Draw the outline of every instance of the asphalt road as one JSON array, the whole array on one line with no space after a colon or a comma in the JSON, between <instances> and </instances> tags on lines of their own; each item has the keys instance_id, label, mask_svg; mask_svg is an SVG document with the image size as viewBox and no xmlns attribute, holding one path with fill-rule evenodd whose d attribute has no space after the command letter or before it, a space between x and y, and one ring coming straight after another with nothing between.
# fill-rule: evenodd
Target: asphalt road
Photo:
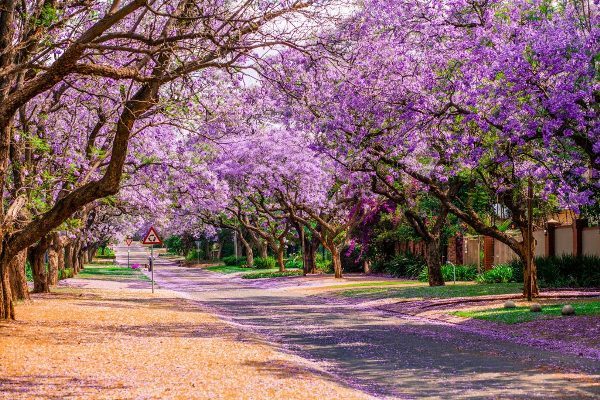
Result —
<instances>
[{"instance_id":1,"label":"asphalt road","mask_svg":"<svg viewBox=\"0 0 600 400\"><path fill-rule=\"evenodd\" d=\"M363 309L342 302L328 301L296 291L264 288L253 282L248 282L195 268L178 267L168 260L157 259L154 278L160 287L174 291L184 298L195 300L230 322L257 332L274 343L308 358L319 361L334 375L348 384L382 398L481 399L499 398L522 399L540 398L547 399L567 399L600 398L600 365L595 361L485 337L429 322L401 318ZM147 263L147 250L134 243L130 249L131 259L142 264ZM126 262L126 247L118 247L117 260Z\"/></svg>"}]
</instances>

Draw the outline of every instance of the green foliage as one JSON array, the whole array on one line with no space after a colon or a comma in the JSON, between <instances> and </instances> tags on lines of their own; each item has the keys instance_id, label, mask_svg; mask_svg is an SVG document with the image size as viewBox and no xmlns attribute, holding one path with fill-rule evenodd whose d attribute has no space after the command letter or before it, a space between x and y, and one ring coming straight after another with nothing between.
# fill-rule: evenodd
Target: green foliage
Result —
<instances>
[{"instance_id":1,"label":"green foliage","mask_svg":"<svg viewBox=\"0 0 600 400\"><path fill-rule=\"evenodd\" d=\"M25 272L26 278L28 282L33 282L33 274L31 265L29 261L27 260L25 264Z\"/></svg>"},{"instance_id":2,"label":"green foliage","mask_svg":"<svg viewBox=\"0 0 600 400\"><path fill-rule=\"evenodd\" d=\"M181 236L176 235L172 235L165 239L164 243L167 248L168 252L172 254L178 254L178 255L183 253L183 245Z\"/></svg>"},{"instance_id":3,"label":"green foliage","mask_svg":"<svg viewBox=\"0 0 600 400\"><path fill-rule=\"evenodd\" d=\"M87 264L83 270L78 274L78 278L83 279L108 280L149 280L141 271L130 268L118 266L111 264Z\"/></svg>"},{"instance_id":4,"label":"green foliage","mask_svg":"<svg viewBox=\"0 0 600 400\"><path fill-rule=\"evenodd\" d=\"M476 279L478 283L505 283L513 281L514 274L514 270L512 266L508 264L500 264L493 267L493 268L478 275Z\"/></svg>"},{"instance_id":5,"label":"green foliage","mask_svg":"<svg viewBox=\"0 0 600 400\"><path fill-rule=\"evenodd\" d=\"M191 249L187 254L185 258L186 261L191 262L197 262L199 258L201 260L202 260L204 255L204 253L202 249L198 252L196 249Z\"/></svg>"},{"instance_id":6,"label":"green foliage","mask_svg":"<svg viewBox=\"0 0 600 400\"><path fill-rule=\"evenodd\" d=\"M297 276L303 274L303 270L287 270L289 271L278 272L280 271L266 272L255 272L244 274L241 277L244 279L254 279L273 278L291 276Z\"/></svg>"},{"instance_id":7,"label":"green foliage","mask_svg":"<svg viewBox=\"0 0 600 400\"><path fill-rule=\"evenodd\" d=\"M451 314L462 317L479 319L508 324L513 324L532 321L538 319L546 319L560 317L563 304L542 305L542 312L531 312L528 306L517 307L512 309L500 308L472 311L458 311ZM571 303L575 310L576 315L600 315L600 301L583 301L581 302L575 302ZM571 318L570 316L565 318Z\"/></svg>"},{"instance_id":8,"label":"green foliage","mask_svg":"<svg viewBox=\"0 0 600 400\"><path fill-rule=\"evenodd\" d=\"M387 273L394 277L417 278L425 266L425 261L420 257L411 253L402 253L389 260L379 262L374 265L374 270Z\"/></svg>"},{"instance_id":9,"label":"green foliage","mask_svg":"<svg viewBox=\"0 0 600 400\"><path fill-rule=\"evenodd\" d=\"M288 258L285 263L285 267L288 268L301 268L303 267L302 256L299 254L295 254Z\"/></svg>"},{"instance_id":10,"label":"green foliage","mask_svg":"<svg viewBox=\"0 0 600 400\"><path fill-rule=\"evenodd\" d=\"M249 267L245 266L238 266L218 265L220 266L215 266L207 267L206 269L213 272L216 272L224 274L229 274L242 272L246 272L251 270Z\"/></svg>"},{"instance_id":11,"label":"green foliage","mask_svg":"<svg viewBox=\"0 0 600 400\"><path fill-rule=\"evenodd\" d=\"M477 275L477 269L475 265L458 265L454 266L450 264L444 264L441 268L443 279L446 282L454 281L456 273L456 281L472 281L476 279ZM419 274L418 279L422 282L428 282L428 271L427 267L424 267Z\"/></svg>"},{"instance_id":12,"label":"green foliage","mask_svg":"<svg viewBox=\"0 0 600 400\"><path fill-rule=\"evenodd\" d=\"M518 283L492 284L481 284L461 283L455 285L451 284L443 286L436 286L432 287L421 284L417 284L404 287L396 287L384 288L384 287L364 289L354 289L341 292L341 295L345 297L355 297L368 299L393 298L442 298L465 297L481 296L501 294L517 294L522 292L522 284Z\"/></svg>"},{"instance_id":13,"label":"green foliage","mask_svg":"<svg viewBox=\"0 0 600 400\"><path fill-rule=\"evenodd\" d=\"M74 276L74 272L72 268L66 268L62 270L59 270L58 273L58 279L61 280L69 278L71 278Z\"/></svg>"},{"instance_id":14,"label":"green foliage","mask_svg":"<svg viewBox=\"0 0 600 400\"><path fill-rule=\"evenodd\" d=\"M96 252L96 253L95 257L101 259L111 259L115 258L115 254L114 250L108 247L100 247Z\"/></svg>"},{"instance_id":15,"label":"green foliage","mask_svg":"<svg viewBox=\"0 0 600 400\"><path fill-rule=\"evenodd\" d=\"M542 287L600 287L600 257L596 256L583 256L577 257L573 255L563 255L558 257L536 257L535 260L539 285ZM514 271L514 280L522 281L523 277L523 266L521 260L515 260L510 264Z\"/></svg>"},{"instance_id":16,"label":"green foliage","mask_svg":"<svg viewBox=\"0 0 600 400\"><path fill-rule=\"evenodd\" d=\"M260 257L255 258L254 263L255 268L258 269L270 269L275 268L277 264L277 260L270 256L268 256L264 258Z\"/></svg>"},{"instance_id":17,"label":"green foliage","mask_svg":"<svg viewBox=\"0 0 600 400\"><path fill-rule=\"evenodd\" d=\"M245 264L246 262L246 258L244 257L227 256L222 258L223 263L227 266L240 266Z\"/></svg>"}]
</instances>

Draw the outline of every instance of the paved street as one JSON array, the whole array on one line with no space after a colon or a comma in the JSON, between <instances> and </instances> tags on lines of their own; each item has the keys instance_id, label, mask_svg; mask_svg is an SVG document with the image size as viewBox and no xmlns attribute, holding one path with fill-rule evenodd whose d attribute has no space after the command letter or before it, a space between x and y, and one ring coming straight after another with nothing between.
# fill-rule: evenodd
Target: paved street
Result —
<instances>
[{"instance_id":1,"label":"paved street","mask_svg":"<svg viewBox=\"0 0 600 400\"><path fill-rule=\"evenodd\" d=\"M174 291L184 298L194 300L229 322L257 332L283 347L310 359L319 361L346 382L379 397L400 398L600 398L600 388L591 386L600 378L600 365L595 361L488 338L428 322L400 318L374 311L362 310L343 302L330 301L295 290L263 288L260 284L192 268L179 267L170 261L158 258L156 263L155 280L161 288ZM134 243L130 248L132 262L146 263L148 251ZM126 247L117 247L117 262L126 263Z\"/></svg>"}]
</instances>

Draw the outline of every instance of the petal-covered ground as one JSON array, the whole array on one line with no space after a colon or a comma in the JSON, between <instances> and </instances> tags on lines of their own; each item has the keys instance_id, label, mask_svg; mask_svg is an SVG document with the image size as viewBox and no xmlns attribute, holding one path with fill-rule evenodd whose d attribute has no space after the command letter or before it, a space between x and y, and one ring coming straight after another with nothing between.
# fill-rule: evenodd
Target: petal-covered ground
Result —
<instances>
[{"instance_id":1,"label":"petal-covered ground","mask_svg":"<svg viewBox=\"0 0 600 400\"><path fill-rule=\"evenodd\" d=\"M280 350L248 332L226 324L204 310L197 304L173 296L165 290L152 295L146 290L123 289L121 284L111 290L109 282L102 281L103 289L90 289L96 281L86 280L87 288L61 288L49 295L34 295L32 302L19 305L17 309L18 321L0 324L0 399L266 399L270 398L291 399L339 398L350 399L365 399L369 396L344 386L314 363Z\"/></svg>"}]
</instances>

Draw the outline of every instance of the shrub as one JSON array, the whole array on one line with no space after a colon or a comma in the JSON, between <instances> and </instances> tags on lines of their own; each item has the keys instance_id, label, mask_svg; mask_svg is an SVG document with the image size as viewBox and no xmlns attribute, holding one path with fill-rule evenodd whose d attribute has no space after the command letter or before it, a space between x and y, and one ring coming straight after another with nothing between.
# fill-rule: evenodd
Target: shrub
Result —
<instances>
[{"instance_id":1,"label":"shrub","mask_svg":"<svg viewBox=\"0 0 600 400\"><path fill-rule=\"evenodd\" d=\"M456 272L456 281L472 281L476 279L477 275L477 269L475 265L458 265L454 266L450 264L442 265L441 270L444 281L454 281L454 275ZM418 279L423 282L428 282L428 271L427 267L424 267L419 274Z\"/></svg>"},{"instance_id":2,"label":"shrub","mask_svg":"<svg viewBox=\"0 0 600 400\"><path fill-rule=\"evenodd\" d=\"M99 248L96 253L95 257L101 259L111 259L115 258L115 255L114 250L108 247L103 247L105 248Z\"/></svg>"},{"instance_id":3,"label":"shrub","mask_svg":"<svg viewBox=\"0 0 600 400\"><path fill-rule=\"evenodd\" d=\"M26 280L29 282L33 282L33 274L31 265L29 261L26 261L25 266L25 270Z\"/></svg>"},{"instance_id":4,"label":"shrub","mask_svg":"<svg viewBox=\"0 0 600 400\"><path fill-rule=\"evenodd\" d=\"M539 286L546 287L600 287L600 257L587 255L578 257L571 255L564 255L557 257L536 257L535 261L537 268ZM523 266L521 260L516 260L511 263L515 272L514 276L518 281L522 281L523 277Z\"/></svg>"},{"instance_id":5,"label":"shrub","mask_svg":"<svg viewBox=\"0 0 600 400\"><path fill-rule=\"evenodd\" d=\"M73 269L71 268L64 268L66 269L59 270L58 273L58 279L61 280L69 278L71 278L74 276Z\"/></svg>"},{"instance_id":6,"label":"shrub","mask_svg":"<svg viewBox=\"0 0 600 400\"><path fill-rule=\"evenodd\" d=\"M332 274L334 271L333 264L331 260L323 259L317 259L315 262L317 270L325 274Z\"/></svg>"},{"instance_id":7,"label":"shrub","mask_svg":"<svg viewBox=\"0 0 600 400\"><path fill-rule=\"evenodd\" d=\"M301 255L297 254L292 256L286 260L285 265L286 268L302 268L303 264Z\"/></svg>"},{"instance_id":8,"label":"shrub","mask_svg":"<svg viewBox=\"0 0 600 400\"><path fill-rule=\"evenodd\" d=\"M255 268L260 269L270 269L275 268L277 264L277 260L270 256L268 256L264 258L260 257L255 258L254 262Z\"/></svg>"},{"instance_id":9,"label":"shrub","mask_svg":"<svg viewBox=\"0 0 600 400\"><path fill-rule=\"evenodd\" d=\"M389 260L381 262L374 268L377 271L381 271L389 274L394 277L416 278L420 276L421 272L425 266L425 261L419 256L409 253L404 253L396 256Z\"/></svg>"},{"instance_id":10,"label":"shrub","mask_svg":"<svg viewBox=\"0 0 600 400\"><path fill-rule=\"evenodd\" d=\"M244 257L227 256L222 258L223 263L227 266L241 266L245 264L246 262L246 258Z\"/></svg>"},{"instance_id":11,"label":"shrub","mask_svg":"<svg viewBox=\"0 0 600 400\"><path fill-rule=\"evenodd\" d=\"M509 264L500 264L493 267L493 268L478 275L476 279L478 283L505 283L513 281L514 271L513 267Z\"/></svg>"},{"instance_id":12,"label":"shrub","mask_svg":"<svg viewBox=\"0 0 600 400\"><path fill-rule=\"evenodd\" d=\"M200 255L200 259L202 259L202 250L198 253L196 249L193 249L188 252L185 258L186 261L191 262L197 262L199 258L198 259L198 254Z\"/></svg>"}]
</instances>

